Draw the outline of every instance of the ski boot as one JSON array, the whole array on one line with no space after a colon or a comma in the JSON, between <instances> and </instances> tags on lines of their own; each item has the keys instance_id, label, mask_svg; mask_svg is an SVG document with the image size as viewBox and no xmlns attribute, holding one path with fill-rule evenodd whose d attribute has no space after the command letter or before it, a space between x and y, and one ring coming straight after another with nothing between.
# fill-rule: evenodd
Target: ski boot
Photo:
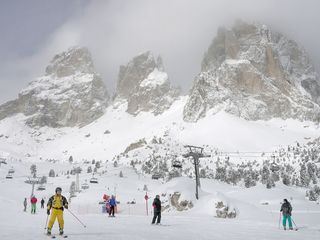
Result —
<instances>
[{"instance_id":1,"label":"ski boot","mask_svg":"<svg viewBox=\"0 0 320 240\"><path fill-rule=\"evenodd\" d=\"M50 236L51 234L51 229L48 228L47 231L47 235Z\"/></svg>"},{"instance_id":2,"label":"ski boot","mask_svg":"<svg viewBox=\"0 0 320 240\"><path fill-rule=\"evenodd\" d=\"M63 229L59 229L59 235L61 235L61 237L64 233Z\"/></svg>"},{"instance_id":3,"label":"ski boot","mask_svg":"<svg viewBox=\"0 0 320 240\"><path fill-rule=\"evenodd\" d=\"M293 227L290 227L289 230L293 230Z\"/></svg>"},{"instance_id":4,"label":"ski boot","mask_svg":"<svg viewBox=\"0 0 320 240\"><path fill-rule=\"evenodd\" d=\"M286 226L284 226L284 230L286 230Z\"/></svg>"}]
</instances>

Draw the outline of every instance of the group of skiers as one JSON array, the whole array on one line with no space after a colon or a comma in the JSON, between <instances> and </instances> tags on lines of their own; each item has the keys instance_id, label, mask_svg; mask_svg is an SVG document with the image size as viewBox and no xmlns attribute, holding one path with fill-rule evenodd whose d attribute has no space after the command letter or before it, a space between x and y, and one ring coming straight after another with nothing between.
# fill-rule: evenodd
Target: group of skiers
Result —
<instances>
[{"instance_id":1,"label":"group of skiers","mask_svg":"<svg viewBox=\"0 0 320 240\"><path fill-rule=\"evenodd\" d=\"M47 214L50 219L47 226L47 235L51 235L51 230L53 226L56 219L57 219L59 226L59 234L62 235L64 234L64 220L63 215L64 209L68 209L68 202L66 198L62 194L61 196L62 190L59 186L55 190L55 194L49 198L47 205ZM285 231L287 228L286 226L288 221L289 230L293 230L292 219L291 217L292 213L292 207L290 203L287 199L284 199L280 209L280 213L282 213L282 224ZM154 211L154 213L151 224L161 224L161 203L160 196L156 195L154 199L152 204ZM110 216L114 217L115 211L115 207L117 206L117 202L115 197L113 194L110 199L107 199L106 203L109 210L108 212ZM31 201L31 213L35 214L36 208L37 198L33 195L30 201ZM27 205L27 200L25 197L24 202L24 211L26 211ZM44 208L44 200L42 197L41 204L41 208Z\"/></svg>"},{"instance_id":2,"label":"group of skiers","mask_svg":"<svg viewBox=\"0 0 320 240\"><path fill-rule=\"evenodd\" d=\"M31 214L35 214L36 212L36 205L38 200L33 194L30 200L31 206ZM24 208L24 212L28 211L27 210L27 198L25 198L23 204ZM44 208L45 200L42 198L40 202L41 204L41 208Z\"/></svg>"},{"instance_id":3,"label":"group of skiers","mask_svg":"<svg viewBox=\"0 0 320 240\"><path fill-rule=\"evenodd\" d=\"M157 194L152 204L154 211L153 210L154 214L152 221L152 224L160 224L161 220L161 205L160 196L158 195ZM117 202L115 197L113 194L110 198L105 195L104 198L104 199L106 203L106 207L105 205L108 215L109 213L109 217L115 217L115 209L117 205Z\"/></svg>"},{"instance_id":4,"label":"group of skiers","mask_svg":"<svg viewBox=\"0 0 320 240\"><path fill-rule=\"evenodd\" d=\"M103 212L107 212L109 215L109 217L115 217L115 213L117 210L116 211L117 206L117 202L115 196L113 195L111 195L111 197L105 194L104 195L103 197L105 205L103 205Z\"/></svg>"}]
</instances>

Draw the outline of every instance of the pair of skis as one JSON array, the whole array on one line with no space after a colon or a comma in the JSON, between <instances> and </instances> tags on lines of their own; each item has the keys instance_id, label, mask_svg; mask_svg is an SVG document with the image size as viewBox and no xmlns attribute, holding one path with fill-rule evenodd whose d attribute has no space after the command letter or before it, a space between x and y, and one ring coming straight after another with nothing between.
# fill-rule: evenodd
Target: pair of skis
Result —
<instances>
[{"instance_id":1,"label":"pair of skis","mask_svg":"<svg viewBox=\"0 0 320 240\"><path fill-rule=\"evenodd\" d=\"M54 239L58 237L64 238L68 238L68 235L47 235L46 233L47 236L53 239Z\"/></svg>"}]
</instances>

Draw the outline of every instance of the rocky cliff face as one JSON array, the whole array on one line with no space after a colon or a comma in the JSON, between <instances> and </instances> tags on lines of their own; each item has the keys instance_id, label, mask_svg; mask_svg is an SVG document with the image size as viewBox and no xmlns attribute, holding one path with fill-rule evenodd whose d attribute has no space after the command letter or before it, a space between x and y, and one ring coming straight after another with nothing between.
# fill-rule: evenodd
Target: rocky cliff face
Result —
<instances>
[{"instance_id":1,"label":"rocky cliff face","mask_svg":"<svg viewBox=\"0 0 320 240\"><path fill-rule=\"evenodd\" d=\"M153 112L155 115L160 114L170 107L179 93L177 89L172 88L168 79L168 75L164 70L161 57L155 59L151 52L146 52L135 57L125 66L121 66L119 73L116 92L116 97L119 99L123 99L127 100L128 104L127 112L131 114L135 115L142 111L146 111Z\"/></svg>"},{"instance_id":2,"label":"rocky cliff face","mask_svg":"<svg viewBox=\"0 0 320 240\"><path fill-rule=\"evenodd\" d=\"M221 28L206 53L202 62L201 73L195 78L189 99L184 109L184 120L189 121L196 121L200 118L205 116L208 111L216 112L222 110L250 120L267 119L277 117L285 119L290 118L318 121L320 120L320 81L305 51L294 42L281 34L273 31L264 25L256 24L248 24L239 20L231 29Z\"/></svg>"},{"instance_id":3,"label":"rocky cliff face","mask_svg":"<svg viewBox=\"0 0 320 240\"><path fill-rule=\"evenodd\" d=\"M101 78L94 70L93 63L89 51L85 48L74 47L65 52L55 55L46 69L45 75L29 83L29 85L19 93L18 99L8 102L0 107L0 120L17 113L22 113L27 116L26 123L33 127L49 126L50 127L83 126L93 121L102 115L108 103L109 97L105 86Z\"/></svg>"}]
</instances>

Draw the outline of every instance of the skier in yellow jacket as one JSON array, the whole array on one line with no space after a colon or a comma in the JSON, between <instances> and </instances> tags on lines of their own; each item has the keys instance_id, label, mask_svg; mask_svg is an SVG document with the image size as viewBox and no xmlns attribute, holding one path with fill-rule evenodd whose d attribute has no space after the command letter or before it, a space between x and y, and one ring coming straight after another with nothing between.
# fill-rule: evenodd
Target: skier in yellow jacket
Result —
<instances>
[{"instance_id":1,"label":"skier in yellow jacket","mask_svg":"<svg viewBox=\"0 0 320 240\"><path fill-rule=\"evenodd\" d=\"M47 214L50 215L50 210L52 209L50 218L47 229L47 234L51 236L51 230L56 219L57 218L59 225L59 234L63 236L64 225L63 212L64 208L68 209L68 204L67 199L63 196L61 194L62 190L59 186L55 189L56 194L49 198L47 205Z\"/></svg>"}]
</instances>

